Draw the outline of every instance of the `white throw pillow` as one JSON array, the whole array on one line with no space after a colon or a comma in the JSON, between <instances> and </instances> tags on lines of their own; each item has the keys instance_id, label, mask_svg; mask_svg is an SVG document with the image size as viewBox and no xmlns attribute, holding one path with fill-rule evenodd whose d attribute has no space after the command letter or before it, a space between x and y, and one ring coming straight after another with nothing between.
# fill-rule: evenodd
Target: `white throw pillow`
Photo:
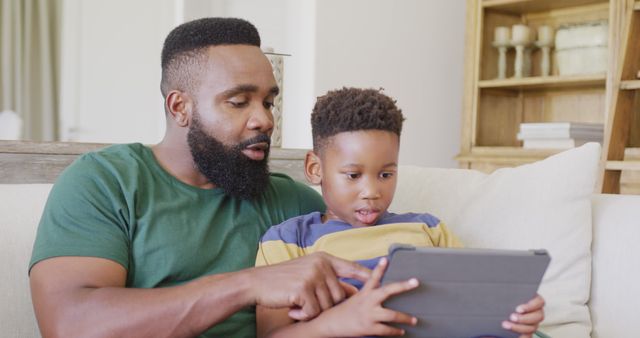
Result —
<instances>
[{"instance_id":1,"label":"white throw pillow","mask_svg":"<svg viewBox=\"0 0 640 338\"><path fill-rule=\"evenodd\" d=\"M590 198L593 192L597 176L600 144L590 143L561 153L538 162L514 168L499 169L489 175L474 170L454 169L438 169L404 166L400 167L398 187L391 210L395 212L421 211L435 214L453 230L467 247L514 249L546 248L553 258L538 292L546 299L545 320L541 329L555 338L577 338L590 336L591 322L587 304L590 292L592 222Z\"/></svg>"}]
</instances>

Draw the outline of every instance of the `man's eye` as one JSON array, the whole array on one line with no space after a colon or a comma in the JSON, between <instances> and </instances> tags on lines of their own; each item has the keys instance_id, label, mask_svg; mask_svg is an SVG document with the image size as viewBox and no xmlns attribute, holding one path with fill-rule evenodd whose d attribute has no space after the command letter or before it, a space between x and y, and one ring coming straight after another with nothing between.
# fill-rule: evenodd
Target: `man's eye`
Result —
<instances>
[{"instance_id":1,"label":"man's eye","mask_svg":"<svg viewBox=\"0 0 640 338\"><path fill-rule=\"evenodd\" d=\"M271 109L275 106L274 102L265 101L263 104L266 109Z\"/></svg>"},{"instance_id":2,"label":"man's eye","mask_svg":"<svg viewBox=\"0 0 640 338\"><path fill-rule=\"evenodd\" d=\"M230 101L226 101L233 107L236 108L240 108L246 106L248 103L248 101L238 101L228 100Z\"/></svg>"}]
</instances>

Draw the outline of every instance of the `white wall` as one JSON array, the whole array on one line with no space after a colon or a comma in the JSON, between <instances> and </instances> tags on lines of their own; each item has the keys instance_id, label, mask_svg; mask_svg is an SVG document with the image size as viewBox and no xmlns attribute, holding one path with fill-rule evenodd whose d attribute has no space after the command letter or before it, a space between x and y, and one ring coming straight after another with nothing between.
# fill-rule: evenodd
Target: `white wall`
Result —
<instances>
[{"instance_id":1,"label":"white wall","mask_svg":"<svg viewBox=\"0 0 640 338\"><path fill-rule=\"evenodd\" d=\"M315 65L315 34L316 0L214 0L200 5L201 0L185 0L185 8L192 7L188 12L200 13L192 15L189 19L210 15L214 16L239 17L247 20L256 26L260 33L263 47L273 47L275 52L291 55L284 58L283 107L282 146L286 148L311 148L310 112L315 101L314 78L316 70ZM206 8L212 4L214 8Z\"/></svg>"},{"instance_id":2,"label":"white wall","mask_svg":"<svg viewBox=\"0 0 640 338\"><path fill-rule=\"evenodd\" d=\"M160 52L164 36L179 22L205 16L232 16L245 18L255 24L261 34L263 45L292 56L285 58L283 147L308 149L311 145L309 116L316 97L340 86L383 87L388 94L396 98L406 117L401 146L401 163L446 167L457 166L453 159L459 150L461 108L465 4L463 0L234 0L64 0L62 92L62 123L65 140L100 142L134 142L154 143L160 140L164 129L164 116L159 88L160 70Z\"/></svg>"},{"instance_id":3,"label":"white wall","mask_svg":"<svg viewBox=\"0 0 640 338\"><path fill-rule=\"evenodd\" d=\"M457 167L453 157L458 153L460 145L461 112L463 84L463 59L465 20L465 2L461 0L405 0L401 1L381 0L323 0L317 2L317 26L315 91L318 96L330 89L345 86L384 88L385 92L396 99L406 118L403 128L400 157L400 163L444 167Z\"/></svg>"},{"instance_id":4,"label":"white wall","mask_svg":"<svg viewBox=\"0 0 640 338\"><path fill-rule=\"evenodd\" d=\"M253 22L260 31L264 46L272 46L278 51L293 54L285 61L283 146L291 148L308 148L312 146L309 118L316 97L331 89L346 86L385 88L386 93L396 98L406 117L401 144L401 163L454 168L458 164L452 159L459 152L460 142L465 16L465 2L461 0L399 0L274 0L270 1L250 0L216 0L224 3L222 12L213 14L241 17Z\"/></svg>"},{"instance_id":5,"label":"white wall","mask_svg":"<svg viewBox=\"0 0 640 338\"><path fill-rule=\"evenodd\" d=\"M63 141L106 142L135 142L154 143L160 140L164 132L164 120L163 103L159 88L160 78L160 54L164 37L175 24L175 0L109 0L63 0L63 30L61 54L61 133Z\"/></svg>"}]
</instances>

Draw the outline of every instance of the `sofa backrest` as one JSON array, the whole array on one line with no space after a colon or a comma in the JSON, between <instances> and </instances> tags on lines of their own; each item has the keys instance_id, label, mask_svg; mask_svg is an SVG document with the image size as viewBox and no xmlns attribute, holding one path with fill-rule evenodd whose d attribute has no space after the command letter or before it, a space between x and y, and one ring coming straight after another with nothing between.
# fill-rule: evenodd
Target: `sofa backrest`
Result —
<instances>
[{"instance_id":1,"label":"sofa backrest","mask_svg":"<svg viewBox=\"0 0 640 338\"><path fill-rule=\"evenodd\" d=\"M593 321L593 338L640 337L640 328L635 321L635 307L640 298L640 287L636 286L640 278L640 248L637 244L640 235L640 196L594 195L592 199L593 239L593 266L590 308ZM51 184L0 184L0 263L4 270L0 279L0 320L1 336L22 338L39 336L30 298L28 274L28 264L37 227ZM456 175L472 175L467 182L483 179L475 174L454 170L441 170L401 168L403 174L409 174L408 170L420 170L408 175L402 175L396 202L408 210L419 211L432 211L446 219L459 212L459 206L448 202L444 196L435 194L433 189L450 190L454 198L462 198L472 190L472 186L460 186L462 177ZM431 187L418 193L415 178L421 174L425 175L422 183ZM424 208L425 202L436 208ZM556 335L560 337L578 337L570 335Z\"/></svg>"},{"instance_id":2,"label":"sofa backrest","mask_svg":"<svg viewBox=\"0 0 640 338\"><path fill-rule=\"evenodd\" d=\"M2 275L0 279L0 323L1 337L26 338L40 337L31 301L28 274L28 266L37 227L47 197L52 185L48 184L0 184L0 247L0 265L2 269Z\"/></svg>"}]
</instances>

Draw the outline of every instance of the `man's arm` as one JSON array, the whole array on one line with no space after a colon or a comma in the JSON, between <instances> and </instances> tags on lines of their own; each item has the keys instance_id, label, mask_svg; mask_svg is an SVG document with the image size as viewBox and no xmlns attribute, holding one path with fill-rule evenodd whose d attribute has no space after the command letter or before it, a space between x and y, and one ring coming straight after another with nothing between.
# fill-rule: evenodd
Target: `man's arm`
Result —
<instances>
[{"instance_id":1,"label":"man's arm","mask_svg":"<svg viewBox=\"0 0 640 338\"><path fill-rule=\"evenodd\" d=\"M43 337L190 337L202 332L211 326L251 303L249 291L250 283L246 272L224 274L201 278L193 282L180 286L156 289L125 289L126 271L120 264L102 258L82 257L59 257L45 260L35 265L31 271L31 292L36 315Z\"/></svg>"},{"instance_id":2,"label":"man's arm","mask_svg":"<svg viewBox=\"0 0 640 338\"><path fill-rule=\"evenodd\" d=\"M258 304L271 308L286 307L300 307L308 318L315 317L321 310L320 304L339 301L345 297L344 292L336 279L326 279L327 274L366 281L371 273L359 265L324 254L318 254L271 266L203 277L181 286L153 289L141 289L125 288L126 271L120 264L102 258L80 257L61 257L46 259L33 266L30 276L33 304L43 337L189 337L197 335L246 306Z\"/></svg>"}]
</instances>

